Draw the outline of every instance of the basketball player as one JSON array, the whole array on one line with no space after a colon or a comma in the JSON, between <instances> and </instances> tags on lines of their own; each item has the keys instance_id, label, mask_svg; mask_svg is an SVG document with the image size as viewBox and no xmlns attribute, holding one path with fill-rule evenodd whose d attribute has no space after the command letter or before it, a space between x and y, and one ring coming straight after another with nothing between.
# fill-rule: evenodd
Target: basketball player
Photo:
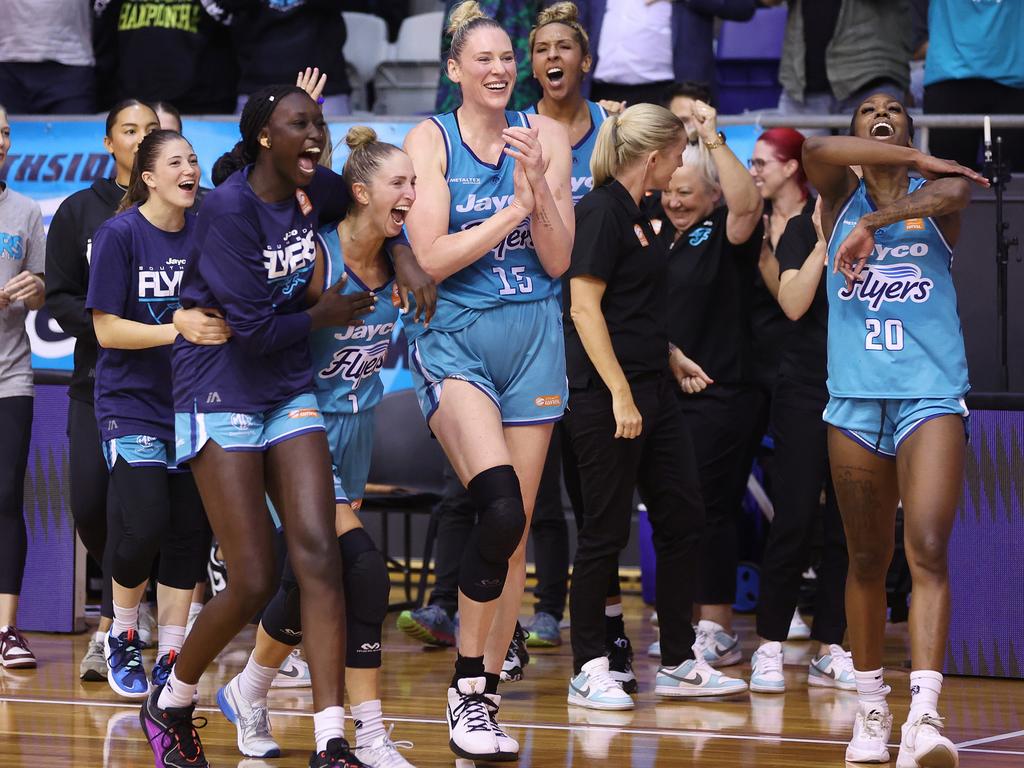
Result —
<instances>
[{"instance_id":1,"label":"basketball player","mask_svg":"<svg viewBox=\"0 0 1024 768\"><path fill-rule=\"evenodd\" d=\"M408 327L411 367L423 412L480 514L459 567L460 649L448 696L449 744L455 753L469 759L516 759L519 744L497 726L499 675L517 619L525 578L525 532L531 515L553 423L561 418L567 396L564 357L554 280L568 267L574 225L570 184L570 148L565 129L552 119L505 111L516 79L516 63L510 37L494 20L482 14L476 1L458 5L448 20L453 42L446 61L449 77L460 86L463 102L458 109L417 124L405 141L418 178L419 198L406 223L417 257L438 284L437 310L429 328Z\"/></svg>"},{"instance_id":2,"label":"basketball player","mask_svg":"<svg viewBox=\"0 0 1024 768\"><path fill-rule=\"evenodd\" d=\"M846 587L846 609L860 707L845 758L850 762L886 762L892 719L887 706L882 659L886 612L885 578L893 550L893 530L897 504L902 500L905 516L905 547L915 587L910 619L912 669L910 713L902 729L898 768L949 768L959 764L955 745L942 734L938 703L950 609L947 567L947 548L963 477L968 372L950 268L952 252L960 233L960 213L970 202L969 180L985 185L984 177L955 163L928 156L912 147L913 123L900 102L883 93L868 97L853 114L850 137L807 138L803 152L805 171L822 198L822 224L833 266L827 285L829 308L828 348L829 402L825 410L832 475L848 541L850 568ZM863 168L863 180L850 169L856 164ZM925 178L910 177L912 169Z\"/></svg>"}]
</instances>

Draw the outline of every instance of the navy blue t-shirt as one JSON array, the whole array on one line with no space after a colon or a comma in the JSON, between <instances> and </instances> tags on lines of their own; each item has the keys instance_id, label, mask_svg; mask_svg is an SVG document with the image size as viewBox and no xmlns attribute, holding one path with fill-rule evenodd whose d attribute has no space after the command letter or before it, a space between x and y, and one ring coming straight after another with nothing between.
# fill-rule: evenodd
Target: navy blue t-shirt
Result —
<instances>
[{"instance_id":1,"label":"navy blue t-shirt","mask_svg":"<svg viewBox=\"0 0 1024 768\"><path fill-rule=\"evenodd\" d=\"M86 306L128 320L152 325L173 323L173 313L179 306L179 293L188 252L187 244L196 227L196 216L186 213L184 228L177 232L168 232L155 227L134 206L104 223L96 232L92 242L89 284ZM117 437L140 434L173 441L174 429L171 378L171 349L170 345L141 350L99 349L95 382L95 411L102 438L107 440Z\"/></svg>"},{"instance_id":2,"label":"navy blue t-shirt","mask_svg":"<svg viewBox=\"0 0 1024 768\"><path fill-rule=\"evenodd\" d=\"M181 292L182 307L218 308L234 334L224 346L197 346L179 337L173 348L174 402L176 411L259 413L276 407L298 394L313 391L309 339L311 324L304 295L315 265L315 236L321 216L340 218L348 207L349 194L340 176L319 166L311 183L283 202L269 204L259 199L247 182L251 165L235 173L205 197L191 244Z\"/></svg>"}]
</instances>

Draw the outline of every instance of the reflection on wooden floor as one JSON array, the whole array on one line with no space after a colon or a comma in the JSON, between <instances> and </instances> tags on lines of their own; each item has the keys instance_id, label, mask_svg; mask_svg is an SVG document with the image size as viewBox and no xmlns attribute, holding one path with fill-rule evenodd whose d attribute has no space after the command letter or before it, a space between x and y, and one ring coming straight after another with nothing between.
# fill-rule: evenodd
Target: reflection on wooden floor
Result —
<instances>
[{"instance_id":1,"label":"reflection on wooden floor","mask_svg":"<svg viewBox=\"0 0 1024 768\"><path fill-rule=\"evenodd\" d=\"M627 628L637 651L636 668L642 690L634 713L605 713L566 707L565 694L571 663L567 641L561 648L533 653L523 682L503 685L502 721L523 746L519 763L523 768L586 767L609 765L648 768L672 766L783 766L797 768L841 765L856 706L855 694L806 687L805 678L811 643L786 643L788 693L782 696L756 694L735 699L694 702L657 702L651 688L656 665L642 653L656 635L638 598L627 598ZM86 636L28 635L41 665L31 672L0 671L0 768L51 766L122 768L152 765L152 759L141 738L136 705L117 698L104 683L81 683L76 675ZM453 650L425 650L394 629L392 616L385 635L384 702L386 718L396 723L393 738L415 742L405 754L418 768L457 765L448 748L444 712L444 691L455 655ZM961 746L963 768L1024 766L1024 682L947 677L942 700L948 735ZM273 691L270 696L274 733L285 753L275 760L242 759L236 750L234 729L215 708L215 691L244 665L253 637L250 629L229 647L202 681L201 712L210 722L201 732L211 765L220 768L289 768L306 766L312 739L310 691ZM908 707L905 625L891 627L886 658L897 729ZM745 616L739 623L747 660L753 647L753 622ZM748 677L749 665L732 667L732 673Z\"/></svg>"}]
</instances>

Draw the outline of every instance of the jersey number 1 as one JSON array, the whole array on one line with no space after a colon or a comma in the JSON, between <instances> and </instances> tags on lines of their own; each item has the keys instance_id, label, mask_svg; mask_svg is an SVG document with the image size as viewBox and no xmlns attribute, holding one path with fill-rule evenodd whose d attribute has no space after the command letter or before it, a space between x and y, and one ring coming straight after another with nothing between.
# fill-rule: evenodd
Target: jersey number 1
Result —
<instances>
[{"instance_id":1,"label":"jersey number 1","mask_svg":"<svg viewBox=\"0 0 1024 768\"><path fill-rule=\"evenodd\" d=\"M865 322L868 333L865 342L865 349L875 351L887 350L892 351L898 351L904 349L904 329L902 321L898 319L889 319L884 322L884 334L883 330L883 324L878 318L866 318Z\"/></svg>"}]
</instances>

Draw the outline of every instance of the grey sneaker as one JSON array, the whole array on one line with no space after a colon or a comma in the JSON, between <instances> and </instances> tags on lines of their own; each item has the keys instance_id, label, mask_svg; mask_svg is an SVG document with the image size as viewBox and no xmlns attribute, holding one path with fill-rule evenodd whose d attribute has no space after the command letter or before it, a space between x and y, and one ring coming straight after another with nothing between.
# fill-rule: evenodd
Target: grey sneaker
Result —
<instances>
[{"instance_id":1,"label":"grey sneaker","mask_svg":"<svg viewBox=\"0 0 1024 768\"><path fill-rule=\"evenodd\" d=\"M455 625L444 610L439 605L429 605L412 611L406 610L399 615L397 622L398 628L408 635L426 644L446 647L455 646Z\"/></svg>"},{"instance_id":2,"label":"grey sneaker","mask_svg":"<svg viewBox=\"0 0 1024 768\"><path fill-rule=\"evenodd\" d=\"M104 648L103 633L95 632L90 640L85 653L80 663L80 680L91 682L104 682L107 677L107 666L104 655Z\"/></svg>"},{"instance_id":3,"label":"grey sneaker","mask_svg":"<svg viewBox=\"0 0 1024 768\"><path fill-rule=\"evenodd\" d=\"M525 628L528 633L526 643L527 647L535 647L548 648L560 646L562 642L558 620L551 614L544 612L537 612L530 623Z\"/></svg>"}]
</instances>

